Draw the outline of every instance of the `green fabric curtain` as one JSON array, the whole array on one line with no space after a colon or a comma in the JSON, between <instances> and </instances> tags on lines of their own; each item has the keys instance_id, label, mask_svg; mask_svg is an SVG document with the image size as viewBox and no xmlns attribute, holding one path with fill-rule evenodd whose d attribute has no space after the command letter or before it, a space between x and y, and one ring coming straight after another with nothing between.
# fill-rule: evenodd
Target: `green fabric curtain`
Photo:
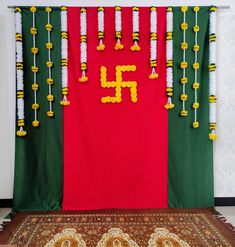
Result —
<instances>
[{"instance_id":1,"label":"green fabric curtain","mask_svg":"<svg viewBox=\"0 0 235 247\"><path fill-rule=\"evenodd\" d=\"M200 124L199 129L193 129L192 124L194 117L194 113L192 106L194 99L194 91L192 87L194 80L194 72L192 65L194 62L194 53L193 48L194 42L194 36L193 27L195 24L193 8L189 8L185 18L188 25L188 29L186 33L186 40L188 43L188 48L186 52L186 60L188 63L188 68L186 74L188 81L186 85L186 92L188 95L188 100L186 103L186 108L188 111L188 117L181 117L179 114L182 108L182 101L179 99L182 92L182 85L180 82L182 75L182 70L179 63L183 60L183 53L179 46L183 40L183 33L179 25L183 22L183 14L179 7L173 9L174 13L174 47L173 51L174 67L174 94L173 101L175 104L175 108L169 112L168 150L169 156L168 167L169 171L168 182L168 199L169 207L209 207L214 206L213 181L213 148L212 143L208 138L209 128L208 123L209 123L208 84L208 33L209 7L201 7L198 13L198 24L200 28L198 35L198 41L200 46L200 50L198 54L198 59L200 66L198 80L200 87L198 91L198 98L200 105L198 112L198 120Z\"/></svg>"},{"instance_id":2,"label":"green fabric curtain","mask_svg":"<svg viewBox=\"0 0 235 247\"><path fill-rule=\"evenodd\" d=\"M36 39L36 47L40 48L37 57L37 64L40 70L37 75L37 82L39 85L39 89L37 93L37 97L40 107L38 111L38 118L41 124L38 128L32 127L32 122L34 119L34 112L30 106L34 103L33 92L31 86L33 82L33 74L30 69L33 64L33 56L31 52L31 47L33 46L32 37L29 30L32 26L32 14L28 8L22 8L23 46L25 98L25 119L28 133L26 137L16 137L15 166L15 178L14 189L13 210L55 210L61 208L62 194L62 165L63 161L62 118L62 108L59 103L61 98L61 39L60 16L60 8L54 9L50 14L53 27L51 34L51 42L55 44L51 54L54 65L52 69L52 76L54 80L54 84L52 87L52 93L55 98L53 105L53 109L55 114L54 118L50 118L46 115L49 108L49 102L47 101L48 87L46 80L48 76L48 69L45 62L48 61L48 51L45 46L47 39L47 33L45 26L47 23L47 14L44 8L37 8L36 17L36 25L38 32Z\"/></svg>"}]
</instances>

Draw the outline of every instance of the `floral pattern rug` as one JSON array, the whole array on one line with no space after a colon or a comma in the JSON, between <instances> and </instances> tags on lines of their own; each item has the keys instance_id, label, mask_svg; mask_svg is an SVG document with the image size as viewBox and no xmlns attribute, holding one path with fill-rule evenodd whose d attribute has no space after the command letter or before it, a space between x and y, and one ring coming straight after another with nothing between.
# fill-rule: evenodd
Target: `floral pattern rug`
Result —
<instances>
[{"instance_id":1,"label":"floral pattern rug","mask_svg":"<svg viewBox=\"0 0 235 247\"><path fill-rule=\"evenodd\" d=\"M118 210L82 212L74 211L66 211L33 213L20 213L15 216L12 222L8 224L0 235L0 244L8 244L20 246L70 247L204 247L208 246L213 247L235 247L235 236L233 227L225 223L221 216L216 215L214 211L209 209L200 209L196 210L176 209L157 210Z\"/></svg>"}]
</instances>

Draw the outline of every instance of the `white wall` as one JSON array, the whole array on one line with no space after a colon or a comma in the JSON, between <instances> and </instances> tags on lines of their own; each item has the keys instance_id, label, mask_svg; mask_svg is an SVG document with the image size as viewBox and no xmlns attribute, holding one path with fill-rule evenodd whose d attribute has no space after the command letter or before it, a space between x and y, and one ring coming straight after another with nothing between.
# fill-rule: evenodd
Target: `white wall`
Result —
<instances>
[{"instance_id":1,"label":"white wall","mask_svg":"<svg viewBox=\"0 0 235 247\"><path fill-rule=\"evenodd\" d=\"M178 0L177 5L223 5L229 5L230 9L219 11L218 18L218 94L219 101L218 104L218 130L219 138L216 142L215 147L214 163L215 169L215 197L235 197L235 31L235 1L229 0L223 1L187 0L189 1ZM0 53L1 57L0 62L0 199L12 198L13 190L14 162L15 116L15 67L14 60L15 56L14 45L14 17L13 10L7 8L8 5L59 5L72 5L97 6L102 6L125 5L132 6L134 5L147 6L155 5L160 6L175 5L175 1L158 1L140 0L132 1L128 0L116 1L105 0L101 1L91 0L81 0L83 1L72 0L68 1L64 0L46 0L48 1L38 0L31 1L23 0L14 1L8 0L1 0L0 9Z\"/></svg>"}]
</instances>

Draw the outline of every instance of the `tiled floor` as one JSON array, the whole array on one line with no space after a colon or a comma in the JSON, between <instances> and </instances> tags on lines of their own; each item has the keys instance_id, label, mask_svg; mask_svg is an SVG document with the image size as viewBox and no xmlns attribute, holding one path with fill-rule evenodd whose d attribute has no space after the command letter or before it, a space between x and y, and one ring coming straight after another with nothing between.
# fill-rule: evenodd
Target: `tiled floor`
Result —
<instances>
[{"instance_id":1,"label":"tiled floor","mask_svg":"<svg viewBox=\"0 0 235 247\"><path fill-rule=\"evenodd\" d=\"M230 206L232 207L216 207L216 210L222 214L222 215L226 217L227 221L233 225L234 227L235 225L235 206ZM0 208L0 225L2 220L6 215L8 215L10 213L11 209L9 208Z\"/></svg>"}]
</instances>

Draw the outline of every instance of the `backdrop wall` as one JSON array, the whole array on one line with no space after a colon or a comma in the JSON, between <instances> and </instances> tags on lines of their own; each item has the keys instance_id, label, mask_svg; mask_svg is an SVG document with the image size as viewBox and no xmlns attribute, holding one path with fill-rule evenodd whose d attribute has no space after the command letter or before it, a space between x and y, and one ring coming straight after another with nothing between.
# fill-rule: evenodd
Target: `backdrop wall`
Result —
<instances>
[{"instance_id":1,"label":"backdrop wall","mask_svg":"<svg viewBox=\"0 0 235 247\"><path fill-rule=\"evenodd\" d=\"M213 4L220 5L230 5L231 9L220 10L218 14L218 108L218 130L219 138L215 143L214 167L215 171L215 197L235 197L235 131L234 132L235 124L235 103L234 99L235 89L234 77L235 73L235 33L231 31L235 30L235 2L231 0L229 1L206 1L197 1L197 5L209 5ZM15 63L14 59L15 55L14 28L14 11L6 8L9 5L28 5L29 2L24 0L12 1L2 0L0 8L0 28L1 32L0 47L1 60L0 61L0 151L0 199L12 198L14 166L15 114ZM79 1L81 5L91 6L96 5L110 6L115 5L127 5L131 6L136 4L144 6L159 5L175 5L170 1L127 1L117 1L119 2L87 0L85 1ZM46 5L77 5L77 1L60 1L47 1ZM177 1L177 5L195 5L195 1ZM31 5L45 5L45 0L39 1L30 1Z\"/></svg>"}]
</instances>

